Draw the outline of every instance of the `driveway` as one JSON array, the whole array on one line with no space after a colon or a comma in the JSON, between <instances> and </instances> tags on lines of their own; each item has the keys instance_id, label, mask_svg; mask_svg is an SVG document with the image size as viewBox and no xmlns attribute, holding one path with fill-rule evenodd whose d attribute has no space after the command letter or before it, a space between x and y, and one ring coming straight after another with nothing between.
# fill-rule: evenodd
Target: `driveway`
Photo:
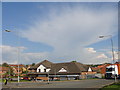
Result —
<instances>
[{"instance_id":1,"label":"driveway","mask_svg":"<svg viewBox=\"0 0 120 90\"><path fill-rule=\"evenodd\" d=\"M16 84L18 83L9 83L5 86L4 84L3 87L4 88L100 88L106 85L110 84L114 82L114 80L110 80L100 79L91 79L87 80L83 80L69 81L51 81L48 85L47 82L31 82L33 81L29 82L23 82L19 83L19 85Z\"/></svg>"}]
</instances>

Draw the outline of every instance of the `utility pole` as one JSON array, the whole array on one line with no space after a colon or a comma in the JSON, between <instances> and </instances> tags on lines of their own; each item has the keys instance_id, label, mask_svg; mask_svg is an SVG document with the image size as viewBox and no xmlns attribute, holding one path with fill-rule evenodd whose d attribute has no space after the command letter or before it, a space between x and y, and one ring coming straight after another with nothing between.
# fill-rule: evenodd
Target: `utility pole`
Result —
<instances>
[{"instance_id":1,"label":"utility pole","mask_svg":"<svg viewBox=\"0 0 120 90\"><path fill-rule=\"evenodd\" d=\"M115 71L116 73L115 68L115 59L114 55L113 42L112 35L108 35L106 36L99 36L99 38L110 37L111 45L112 50L111 48L112 53L112 57L114 68L114 80L116 83L116 75Z\"/></svg>"}]
</instances>

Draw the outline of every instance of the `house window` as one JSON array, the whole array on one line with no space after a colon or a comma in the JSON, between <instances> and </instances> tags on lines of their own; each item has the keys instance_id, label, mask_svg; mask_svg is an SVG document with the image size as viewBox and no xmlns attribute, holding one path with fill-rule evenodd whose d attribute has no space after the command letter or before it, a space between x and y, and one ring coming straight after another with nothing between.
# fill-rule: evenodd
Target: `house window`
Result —
<instances>
[{"instance_id":1,"label":"house window","mask_svg":"<svg viewBox=\"0 0 120 90\"><path fill-rule=\"evenodd\" d=\"M41 69L39 69L39 72L41 72Z\"/></svg>"},{"instance_id":2,"label":"house window","mask_svg":"<svg viewBox=\"0 0 120 90\"><path fill-rule=\"evenodd\" d=\"M115 71L115 68L106 68L107 73L108 72L111 71Z\"/></svg>"},{"instance_id":3,"label":"house window","mask_svg":"<svg viewBox=\"0 0 120 90\"><path fill-rule=\"evenodd\" d=\"M46 69L44 69L44 72L46 72Z\"/></svg>"}]
</instances>

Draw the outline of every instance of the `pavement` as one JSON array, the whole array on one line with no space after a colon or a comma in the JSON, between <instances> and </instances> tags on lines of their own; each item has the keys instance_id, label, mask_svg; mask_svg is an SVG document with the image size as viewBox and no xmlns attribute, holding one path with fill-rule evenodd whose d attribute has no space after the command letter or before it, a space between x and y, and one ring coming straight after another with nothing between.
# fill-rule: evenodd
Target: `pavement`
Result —
<instances>
[{"instance_id":1,"label":"pavement","mask_svg":"<svg viewBox=\"0 0 120 90\"><path fill-rule=\"evenodd\" d=\"M39 81L35 82L32 81L28 82L20 82L19 84L16 82L9 83L6 85L3 84L2 87L5 88L102 88L104 86L114 83L114 80L99 79L88 79L84 80L80 80L68 81L50 81L48 85L48 82L43 82Z\"/></svg>"}]
</instances>

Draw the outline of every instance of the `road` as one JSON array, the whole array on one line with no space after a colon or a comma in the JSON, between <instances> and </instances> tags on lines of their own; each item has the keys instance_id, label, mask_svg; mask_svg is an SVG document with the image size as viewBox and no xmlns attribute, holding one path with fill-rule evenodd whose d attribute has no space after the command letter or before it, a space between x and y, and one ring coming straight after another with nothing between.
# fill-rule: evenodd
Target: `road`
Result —
<instances>
[{"instance_id":1,"label":"road","mask_svg":"<svg viewBox=\"0 0 120 90\"><path fill-rule=\"evenodd\" d=\"M114 80L110 80L100 79L91 79L87 80L83 80L69 81L51 81L48 85L47 82L31 82L33 81L29 82L21 82L18 86L17 83L8 83L7 85L3 85L3 88L100 88L106 85L110 84L114 82Z\"/></svg>"}]
</instances>

